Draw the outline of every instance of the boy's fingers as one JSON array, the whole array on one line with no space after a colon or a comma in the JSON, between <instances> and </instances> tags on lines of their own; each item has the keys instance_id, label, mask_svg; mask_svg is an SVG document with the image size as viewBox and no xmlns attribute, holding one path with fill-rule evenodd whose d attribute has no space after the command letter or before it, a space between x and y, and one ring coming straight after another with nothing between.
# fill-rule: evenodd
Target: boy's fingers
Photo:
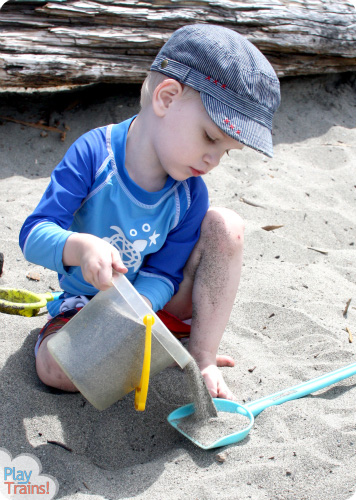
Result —
<instances>
[{"instance_id":1,"label":"boy's fingers","mask_svg":"<svg viewBox=\"0 0 356 500\"><path fill-rule=\"evenodd\" d=\"M127 273L128 269L125 267L123 263L120 255L117 251L113 251L112 254L112 266L115 271L122 273Z\"/></svg>"},{"instance_id":2,"label":"boy's fingers","mask_svg":"<svg viewBox=\"0 0 356 500\"><path fill-rule=\"evenodd\" d=\"M96 279L96 283L93 285L100 290L105 290L111 287L112 285L112 270L111 266L106 266L102 268L101 268L97 274Z\"/></svg>"},{"instance_id":3,"label":"boy's fingers","mask_svg":"<svg viewBox=\"0 0 356 500\"><path fill-rule=\"evenodd\" d=\"M124 273L124 274L128 272L128 270L121 262L117 261L116 261L112 263L112 266L114 270L120 273Z\"/></svg>"}]
</instances>

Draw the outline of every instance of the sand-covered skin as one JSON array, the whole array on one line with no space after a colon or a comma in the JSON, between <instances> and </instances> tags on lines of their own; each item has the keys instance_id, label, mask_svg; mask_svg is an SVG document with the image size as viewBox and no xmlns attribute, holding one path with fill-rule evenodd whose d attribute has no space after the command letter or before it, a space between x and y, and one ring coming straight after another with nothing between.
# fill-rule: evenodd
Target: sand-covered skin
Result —
<instances>
[{"instance_id":1,"label":"sand-covered skin","mask_svg":"<svg viewBox=\"0 0 356 500\"><path fill-rule=\"evenodd\" d=\"M355 362L356 345L356 74L291 79L282 81L282 104L274 122L275 157L272 161L252 151L233 152L207 179L212 203L235 209L246 221L244 264L240 287L220 351L235 356L236 367L222 369L226 380L240 402L254 400ZM308 397L264 410L257 418L247 439L228 449L225 462L216 461L217 450L204 451L192 444L166 422L167 415L176 407L190 402L184 394L185 384L183 372L171 367L155 378L150 387L147 408L143 414L134 411L133 393L104 412L97 411L78 394L64 394L47 388L37 380L34 367L33 348L38 330L45 321L44 317L26 318L1 314L0 357L1 369L0 444L15 456L27 452L40 458L44 473L56 476L60 487L58 498L83 499L166 499L347 500L356 492L356 376ZM51 125L64 123L71 128L63 144L54 132L43 138L39 130L3 121L0 127L0 251L6 256L0 286L25 288L40 292L58 288L56 275L52 272L24 261L18 246L18 235L22 222L35 206L48 182L51 171L71 143L88 129L127 118L138 111L138 96L133 86L116 88L117 96L102 87L86 93L51 98L35 97L1 99L0 114L32 122L50 117ZM41 281L29 281L25 275L30 271L39 272ZM260 229L269 225L284 225L273 232ZM46 441L58 441L67 445L71 452ZM350 344L346 326L354 334L355 340ZM351 301L346 317L342 314L350 297Z\"/></svg>"}]
</instances>

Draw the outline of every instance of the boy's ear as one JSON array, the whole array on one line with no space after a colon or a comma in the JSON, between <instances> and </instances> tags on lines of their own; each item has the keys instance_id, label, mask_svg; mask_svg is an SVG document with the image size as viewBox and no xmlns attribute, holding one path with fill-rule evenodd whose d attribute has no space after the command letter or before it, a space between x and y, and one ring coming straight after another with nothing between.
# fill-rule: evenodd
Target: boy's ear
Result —
<instances>
[{"instance_id":1,"label":"boy's ear","mask_svg":"<svg viewBox=\"0 0 356 500\"><path fill-rule=\"evenodd\" d=\"M183 91L183 87L181 83L173 79L166 79L157 86L153 93L152 100L152 106L155 113L158 117L164 116L166 112L174 100L175 100L181 96Z\"/></svg>"}]
</instances>

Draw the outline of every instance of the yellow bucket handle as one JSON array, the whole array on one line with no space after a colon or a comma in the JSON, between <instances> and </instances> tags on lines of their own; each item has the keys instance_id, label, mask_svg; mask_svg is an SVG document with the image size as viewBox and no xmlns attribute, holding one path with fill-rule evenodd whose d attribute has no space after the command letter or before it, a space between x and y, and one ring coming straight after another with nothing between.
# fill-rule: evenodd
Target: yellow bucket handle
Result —
<instances>
[{"instance_id":1,"label":"yellow bucket handle","mask_svg":"<svg viewBox=\"0 0 356 500\"><path fill-rule=\"evenodd\" d=\"M135 390L135 409L138 411L144 411L146 403L148 390L150 372L151 356L152 325L154 324L154 317L148 314L143 317L143 322L146 326L145 347L144 353L143 366L139 386Z\"/></svg>"}]
</instances>

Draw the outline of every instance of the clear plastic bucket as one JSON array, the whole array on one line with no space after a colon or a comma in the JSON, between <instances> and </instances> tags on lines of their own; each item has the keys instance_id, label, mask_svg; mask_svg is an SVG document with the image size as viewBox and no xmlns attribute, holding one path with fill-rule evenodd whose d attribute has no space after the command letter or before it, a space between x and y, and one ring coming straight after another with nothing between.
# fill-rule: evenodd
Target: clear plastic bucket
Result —
<instances>
[{"instance_id":1,"label":"clear plastic bucket","mask_svg":"<svg viewBox=\"0 0 356 500\"><path fill-rule=\"evenodd\" d=\"M105 291L101 291L56 334L48 341L48 349L68 377L88 401L99 410L104 410L138 386L140 382L144 354L146 329L143 323L143 317L149 313L156 319L152 329L152 344L150 376L158 373L176 361L182 369L193 359L189 353L171 333L123 275L116 275L113 280L114 286Z\"/></svg>"}]
</instances>

